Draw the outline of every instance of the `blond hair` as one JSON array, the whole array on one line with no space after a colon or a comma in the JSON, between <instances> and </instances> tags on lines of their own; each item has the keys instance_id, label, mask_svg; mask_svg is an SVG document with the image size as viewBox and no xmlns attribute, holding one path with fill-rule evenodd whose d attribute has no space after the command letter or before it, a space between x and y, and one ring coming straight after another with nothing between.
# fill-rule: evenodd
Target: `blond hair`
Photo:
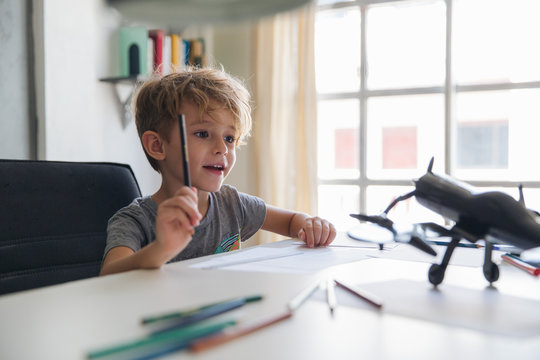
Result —
<instances>
[{"instance_id":1,"label":"blond hair","mask_svg":"<svg viewBox=\"0 0 540 360\"><path fill-rule=\"evenodd\" d=\"M224 71L210 68L190 68L164 76L154 75L142 84L137 93L134 103L135 119L138 133L140 138L147 131L155 131L168 142L171 129L178 120L179 110L185 100L191 101L198 106L201 115L216 109L211 106L222 106L233 114L237 133L236 146L243 145L245 140L250 134L252 124L250 100L250 94L241 82ZM158 162L144 151L152 167L159 172Z\"/></svg>"}]
</instances>

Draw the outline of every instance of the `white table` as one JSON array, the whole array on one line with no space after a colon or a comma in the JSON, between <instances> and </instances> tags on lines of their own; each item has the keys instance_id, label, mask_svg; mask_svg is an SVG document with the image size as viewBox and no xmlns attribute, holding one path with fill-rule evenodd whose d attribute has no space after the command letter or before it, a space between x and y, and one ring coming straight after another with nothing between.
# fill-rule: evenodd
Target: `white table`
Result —
<instances>
[{"instance_id":1,"label":"white table","mask_svg":"<svg viewBox=\"0 0 540 360\"><path fill-rule=\"evenodd\" d=\"M230 314L244 321L281 311L289 300L317 277L334 276L347 282L367 286L395 280L427 285L428 264L424 262L374 258L332 267L314 275L287 274L191 268L191 264L208 259L200 258L164 266L161 270L137 271L79 281L0 297L0 359L84 359L88 351L140 337L147 332L138 322L143 316L205 304L229 298L260 293L264 296L263 301L246 305ZM530 336L520 337L448 324L435 319L424 319L396 314L386 310L378 311L337 288L338 306L334 314L330 314L322 292L314 294L291 318L265 329L201 353L178 352L166 358L227 359L503 359L540 359L540 322ZM540 303L540 280L513 267L502 264L500 280L495 284L498 294ZM475 294L486 294L486 309L497 310L497 305L490 302L486 283L480 268L450 266L440 290L445 294L451 294L455 286ZM385 301L391 302L394 296L403 296L403 291L396 288L396 294L386 294Z\"/></svg>"}]
</instances>

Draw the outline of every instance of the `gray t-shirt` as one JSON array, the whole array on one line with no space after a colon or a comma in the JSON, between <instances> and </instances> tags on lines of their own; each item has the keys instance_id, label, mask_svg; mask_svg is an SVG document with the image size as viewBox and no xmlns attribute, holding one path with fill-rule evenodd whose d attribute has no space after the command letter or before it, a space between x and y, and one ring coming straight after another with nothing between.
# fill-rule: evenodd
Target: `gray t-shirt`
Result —
<instances>
[{"instance_id":1,"label":"gray t-shirt","mask_svg":"<svg viewBox=\"0 0 540 360\"><path fill-rule=\"evenodd\" d=\"M266 206L263 200L254 196L239 192L233 186L223 185L218 192L210 193L209 200L209 207L206 215L195 229L192 239L185 249L169 262L173 262L236 249L240 248L240 241L245 241L253 235L261 228L266 216ZM107 239L104 255L111 249L118 246L125 246L137 251L155 240L155 222L157 214L157 205L149 195L134 200L131 204L119 210L108 222Z\"/></svg>"}]
</instances>

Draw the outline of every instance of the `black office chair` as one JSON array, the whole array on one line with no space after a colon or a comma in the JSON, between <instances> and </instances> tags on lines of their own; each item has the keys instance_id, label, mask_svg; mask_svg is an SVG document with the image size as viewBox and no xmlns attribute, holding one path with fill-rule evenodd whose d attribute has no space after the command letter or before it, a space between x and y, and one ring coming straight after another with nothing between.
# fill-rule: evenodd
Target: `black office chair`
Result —
<instances>
[{"instance_id":1,"label":"black office chair","mask_svg":"<svg viewBox=\"0 0 540 360\"><path fill-rule=\"evenodd\" d=\"M110 163L89 163L17 160L0 160L0 294L3 294L97 276L99 272L105 244L107 221L120 208L127 205L136 197L141 195L137 181L129 165Z\"/></svg>"}]
</instances>

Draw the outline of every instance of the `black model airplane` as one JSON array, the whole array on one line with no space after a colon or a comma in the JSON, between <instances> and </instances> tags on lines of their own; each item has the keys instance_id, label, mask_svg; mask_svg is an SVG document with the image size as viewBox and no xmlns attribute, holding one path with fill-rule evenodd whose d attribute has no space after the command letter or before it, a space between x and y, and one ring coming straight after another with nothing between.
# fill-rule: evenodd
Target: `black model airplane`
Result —
<instances>
[{"instance_id":1,"label":"black model airplane","mask_svg":"<svg viewBox=\"0 0 540 360\"><path fill-rule=\"evenodd\" d=\"M482 192L476 192L470 185L446 176L437 175L432 172L434 158L432 158L425 175L414 181L415 190L397 198L379 215L373 216L358 214L350 214L359 220L376 224L392 233L392 241L406 242L432 255L437 254L425 241L427 232L431 231L441 237L447 237L451 238L441 264L431 264L428 275L429 282L436 286L442 282L450 259L455 248L462 238L474 244L482 238L485 242L485 249L483 271L485 277L491 284L499 279L499 268L492 260L493 244L505 244L514 246L518 253L527 250L540 247L540 223L536 221L540 214L526 208L521 185L519 189L520 197L518 201L506 194L498 191ZM415 224L406 236L397 229L393 221L387 217L388 212L399 202L413 197L423 206L454 222L454 226L448 229L436 223L423 223ZM381 248L388 239L379 242Z\"/></svg>"}]
</instances>

